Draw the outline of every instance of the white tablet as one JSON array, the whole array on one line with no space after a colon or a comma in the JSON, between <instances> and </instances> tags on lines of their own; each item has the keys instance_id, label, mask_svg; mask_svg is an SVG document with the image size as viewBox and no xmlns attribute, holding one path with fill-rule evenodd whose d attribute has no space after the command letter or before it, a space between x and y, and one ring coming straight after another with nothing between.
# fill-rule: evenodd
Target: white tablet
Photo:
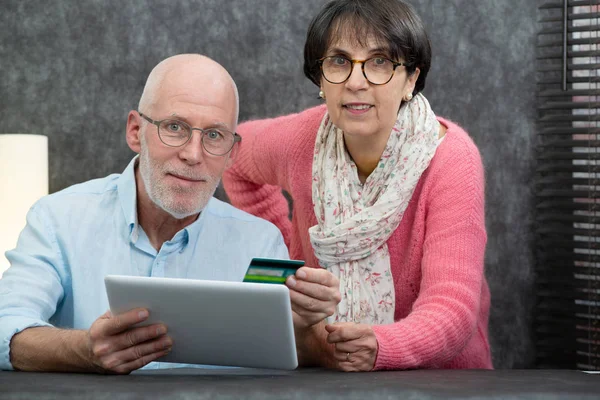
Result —
<instances>
[{"instance_id":1,"label":"white tablet","mask_svg":"<svg viewBox=\"0 0 600 400\"><path fill-rule=\"evenodd\" d=\"M111 312L117 314L139 307L148 308L150 315L143 325L162 322L168 326L168 334L173 340L172 352L156 361L197 364L282 369L293 370L298 366L289 290L285 285L167 278L109 275L104 278Z\"/></svg>"}]
</instances>

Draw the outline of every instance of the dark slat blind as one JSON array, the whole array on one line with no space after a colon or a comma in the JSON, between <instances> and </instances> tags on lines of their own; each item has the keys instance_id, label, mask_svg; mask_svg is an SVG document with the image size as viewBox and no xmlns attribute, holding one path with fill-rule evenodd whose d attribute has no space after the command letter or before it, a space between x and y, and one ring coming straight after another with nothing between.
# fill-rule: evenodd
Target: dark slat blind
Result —
<instances>
[{"instance_id":1,"label":"dark slat blind","mask_svg":"<svg viewBox=\"0 0 600 400\"><path fill-rule=\"evenodd\" d=\"M536 201L536 215L535 224L537 291L536 317L535 321L537 366L541 368L567 368L591 370L600 370L600 76L600 55L599 36L600 0L549 0L540 6L537 64L538 104L537 164L535 185Z\"/></svg>"}]
</instances>

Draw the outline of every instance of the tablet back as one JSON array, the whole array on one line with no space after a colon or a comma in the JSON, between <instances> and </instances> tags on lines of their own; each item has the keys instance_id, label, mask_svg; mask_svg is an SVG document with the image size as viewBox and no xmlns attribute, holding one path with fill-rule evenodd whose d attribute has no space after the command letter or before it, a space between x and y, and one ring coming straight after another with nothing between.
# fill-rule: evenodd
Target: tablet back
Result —
<instances>
[{"instance_id":1,"label":"tablet back","mask_svg":"<svg viewBox=\"0 0 600 400\"><path fill-rule=\"evenodd\" d=\"M197 364L284 369L293 369L297 367L297 359L289 291L285 285L164 278L110 275L104 278L111 311L114 315L140 306L149 309L150 317L143 325L162 322L168 326L168 334L173 340L172 352L156 361Z\"/></svg>"}]
</instances>

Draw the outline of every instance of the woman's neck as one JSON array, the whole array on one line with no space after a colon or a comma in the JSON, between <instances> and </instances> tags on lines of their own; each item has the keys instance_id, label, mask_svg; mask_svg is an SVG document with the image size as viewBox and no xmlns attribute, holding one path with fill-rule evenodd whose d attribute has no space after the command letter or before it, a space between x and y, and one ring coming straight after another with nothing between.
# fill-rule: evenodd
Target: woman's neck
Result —
<instances>
[{"instance_id":1,"label":"woman's neck","mask_svg":"<svg viewBox=\"0 0 600 400\"><path fill-rule=\"evenodd\" d=\"M357 167L358 177L361 183L364 183L368 177L375 169L378 165L388 140L389 136L381 139L382 140L376 140L372 137L351 137L344 134L344 140L346 149Z\"/></svg>"},{"instance_id":2,"label":"woman's neck","mask_svg":"<svg viewBox=\"0 0 600 400\"><path fill-rule=\"evenodd\" d=\"M344 140L346 149L356 165L358 174L358 178L363 184L372 172L377 168L388 141L389 135L381 140L373 140L373 137L363 137L349 136L344 134ZM447 129L441 122L439 125L439 133L438 138L441 139L445 134Z\"/></svg>"}]
</instances>

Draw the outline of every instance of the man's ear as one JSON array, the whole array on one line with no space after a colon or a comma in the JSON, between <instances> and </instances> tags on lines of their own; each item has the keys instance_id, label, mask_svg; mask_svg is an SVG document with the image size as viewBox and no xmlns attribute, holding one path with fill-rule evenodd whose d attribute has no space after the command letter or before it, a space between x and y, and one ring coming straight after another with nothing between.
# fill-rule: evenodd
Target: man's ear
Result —
<instances>
[{"instance_id":1,"label":"man's ear","mask_svg":"<svg viewBox=\"0 0 600 400\"><path fill-rule=\"evenodd\" d=\"M140 115L137 111L131 110L128 115L126 129L126 140L128 145L132 151L139 154L141 150L141 123L142 123Z\"/></svg>"},{"instance_id":2,"label":"man's ear","mask_svg":"<svg viewBox=\"0 0 600 400\"><path fill-rule=\"evenodd\" d=\"M239 151L239 147L242 143L240 142L236 142L233 147L229 154L227 155L228 159L226 160L225 169L227 169L231 167L235 161L236 158Z\"/></svg>"}]
</instances>

